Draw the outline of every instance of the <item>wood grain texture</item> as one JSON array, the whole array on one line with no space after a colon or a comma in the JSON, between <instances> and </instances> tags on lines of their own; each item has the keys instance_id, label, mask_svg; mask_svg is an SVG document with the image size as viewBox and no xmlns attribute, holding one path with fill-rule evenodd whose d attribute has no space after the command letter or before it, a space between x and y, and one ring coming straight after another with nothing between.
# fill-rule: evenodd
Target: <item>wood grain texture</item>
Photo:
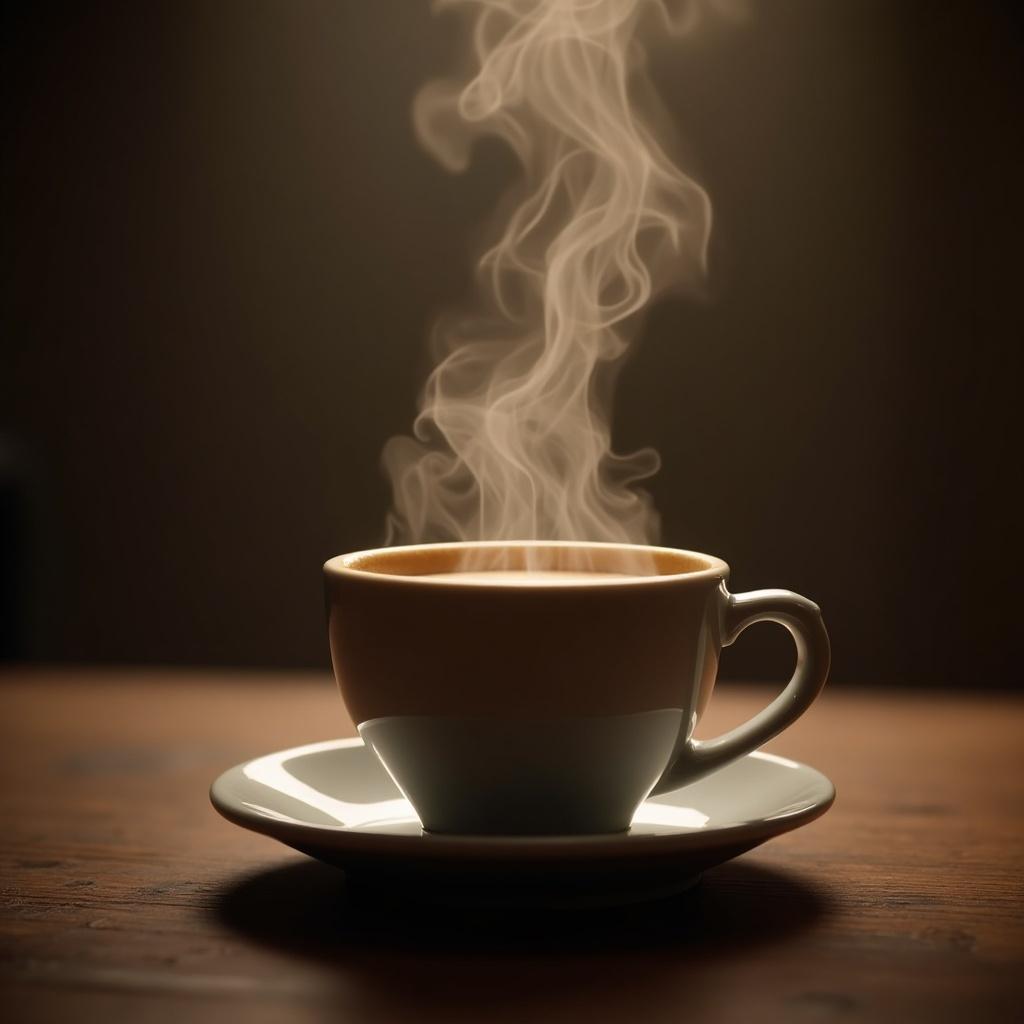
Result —
<instances>
[{"instance_id":1,"label":"wood grain texture","mask_svg":"<svg viewBox=\"0 0 1024 1024\"><path fill-rule=\"evenodd\" d=\"M210 779L233 763L269 750L352 733L332 683L326 676L196 672L17 670L0 676L0 1013L6 1021L122 1020L457 1021L999 1021L1020 1018L1024 967L1024 701L1004 696L828 691L806 717L768 748L822 768L838 785L837 804L825 818L708 873L697 890L664 903L609 911L522 915L461 911L438 915L403 906L373 907L344 887L340 874L219 819L206 800ZM723 684L701 730L716 733L747 716L772 695L769 689Z\"/></svg>"}]
</instances>

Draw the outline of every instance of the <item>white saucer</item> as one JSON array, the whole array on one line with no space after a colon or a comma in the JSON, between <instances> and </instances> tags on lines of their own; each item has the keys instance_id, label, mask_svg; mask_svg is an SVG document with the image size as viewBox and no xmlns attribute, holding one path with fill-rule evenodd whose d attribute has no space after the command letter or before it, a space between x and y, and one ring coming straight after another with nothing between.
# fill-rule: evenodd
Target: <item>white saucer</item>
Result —
<instances>
[{"instance_id":1,"label":"white saucer","mask_svg":"<svg viewBox=\"0 0 1024 1024\"><path fill-rule=\"evenodd\" d=\"M442 835L422 832L418 818L372 752L357 738L318 743L270 754L228 770L212 784L211 801L220 814L233 823L271 837L320 860L344 869L348 877L418 890L418 897L444 899L473 889L475 903L483 891L518 903L526 892L544 902L626 902L678 891L692 885L702 870L732 858L777 835L796 829L822 815L834 801L835 791L829 779L813 768L764 752L750 754L689 786L648 800L640 807L628 832L605 835L524 837Z\"/></svg>"}]
</instances>

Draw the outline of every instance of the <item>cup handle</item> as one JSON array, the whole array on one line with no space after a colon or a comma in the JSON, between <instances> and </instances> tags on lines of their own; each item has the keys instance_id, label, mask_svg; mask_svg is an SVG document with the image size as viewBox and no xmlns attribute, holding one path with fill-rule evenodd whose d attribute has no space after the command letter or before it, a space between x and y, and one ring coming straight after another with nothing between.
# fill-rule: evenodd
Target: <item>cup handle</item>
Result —
<instances>
[{"instance_id":1,"label":"cup handle","mask_svg":"<svg viewBox=\"0 0 1024 1024\"><path fill-rule=\"evenodd\" d=\"M700 741L688 736L676 758L652 790L652 795L680 788L757 748L795 722L807 709L819 694L827 678L830 665L830 644L818 606L806 598L786 590L761 590L728 596L722 622L722 647L731 645L745 629L756 622L769 621L782 625L791 633L797 650L796 668L787 686L773 702L746 723L715 739Z\"/></svg>"}]
</instances>

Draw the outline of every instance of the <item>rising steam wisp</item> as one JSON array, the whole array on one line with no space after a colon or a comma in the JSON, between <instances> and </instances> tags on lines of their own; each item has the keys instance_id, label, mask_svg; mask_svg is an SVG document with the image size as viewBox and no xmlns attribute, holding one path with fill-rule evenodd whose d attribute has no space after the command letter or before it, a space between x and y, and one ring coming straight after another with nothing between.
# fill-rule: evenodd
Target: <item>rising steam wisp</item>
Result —
<instances>
[{"instance_id":1,"label":"rising steam wisp","mask_svg":"<svg viewBox=\"0 0 1024 1024\"><path fill-rule=\"evenodd\" d=\"M636 99L646 85L637 21L674 33L691 26L696 7L662 0L437 0L436 9L458 9L472 20L474 68L469 79L430 82L416 98L413 118L421 142L448 170L465 170L475 136L497 135L514 150L523 175L507 205L511 212L478 265L484 302L476 313L449 319L438 328L439 362L426 383L412 437L393 438L383 456L393 484L394 504L389 519L388 542L542 539L649 543L657 538L657 518L648 494L635 484L658 469L658 455L650 449L623 456L612 452L607 398L614 373L627 348L629 322L663 286L700 279L704 271L711 213L706 192L671 161L654 134L651 109L641 115Z\"/></svg>"}]
</instances>

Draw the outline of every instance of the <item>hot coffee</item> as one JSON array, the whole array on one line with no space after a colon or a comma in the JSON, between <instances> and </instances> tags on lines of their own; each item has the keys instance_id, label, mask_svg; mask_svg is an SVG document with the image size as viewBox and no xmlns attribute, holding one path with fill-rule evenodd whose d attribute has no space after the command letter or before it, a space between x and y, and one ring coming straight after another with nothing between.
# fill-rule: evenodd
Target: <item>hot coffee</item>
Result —
<instances>
[{"instance_id":1,"label":"hot coffee","mask_svg":"<svg viewBox=\"0 0 1024 1024\"><path fill-rule=\"evenodd\" d=\"M585 572L562 570L489 570L483 571L448 572L424 574L424 578L452 583L518 586L531 585L546 586L592 584L615 582L625 582L642 578L631 574L608 572Z\"/></svg>"}]
</instances>

